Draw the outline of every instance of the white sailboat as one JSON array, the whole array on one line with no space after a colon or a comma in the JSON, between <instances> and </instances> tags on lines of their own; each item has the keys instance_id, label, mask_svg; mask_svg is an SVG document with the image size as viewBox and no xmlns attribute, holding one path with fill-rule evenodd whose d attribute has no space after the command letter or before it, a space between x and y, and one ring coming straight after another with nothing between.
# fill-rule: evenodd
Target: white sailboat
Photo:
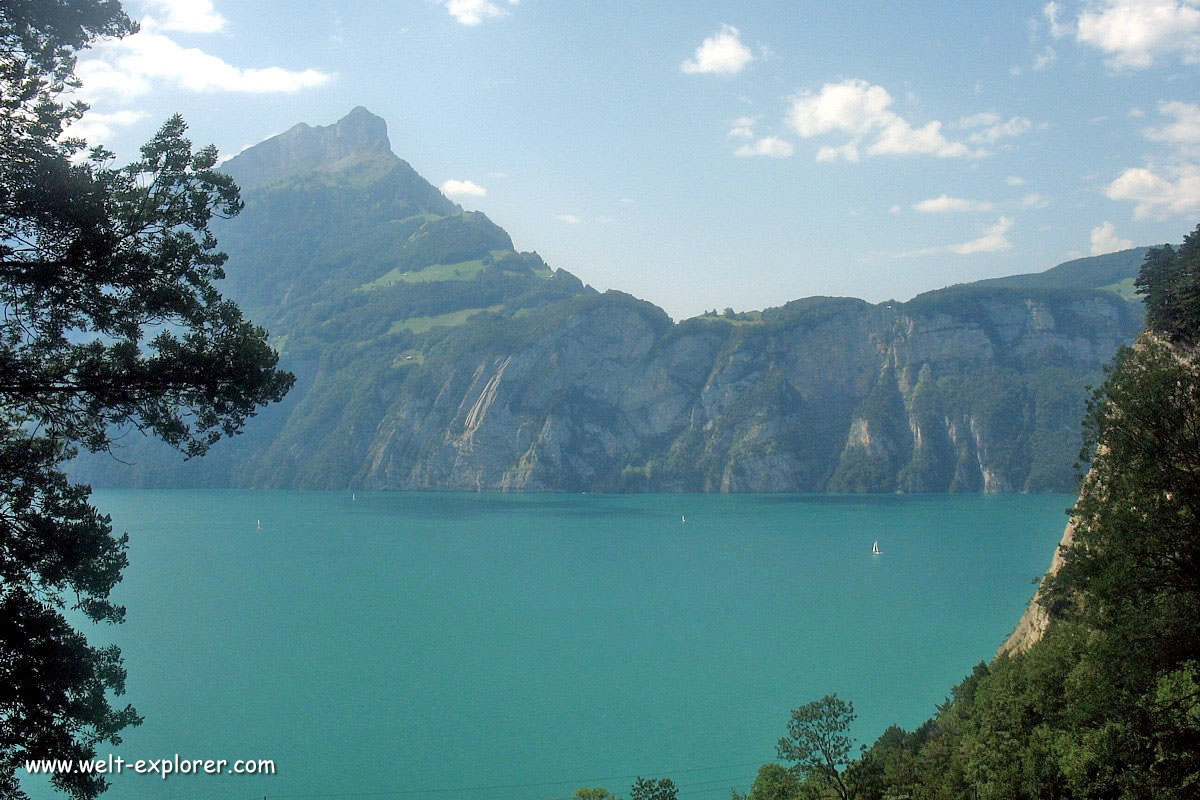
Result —
<instances>
[{"instance_id":1,"label":"white sailboat","mask_svg":"<svg viewBox=\"0 0 1200 800\"><path fill-rule=\"evenodd\" d=\"M256 530L258 531L262 531L263 529L261 522L261 520L256 520Z\"/></svg>"},{"instance_id":2,"label":"white sailboat","mask_svg":"<svg viewBox=\"0 0 1200 800\"><path fill-rule=\"evenodd\" d=\"M873 555L881 555L881 550L880 550L878 541L874 541L872 551Z\"/></svg>"}]
</instances>

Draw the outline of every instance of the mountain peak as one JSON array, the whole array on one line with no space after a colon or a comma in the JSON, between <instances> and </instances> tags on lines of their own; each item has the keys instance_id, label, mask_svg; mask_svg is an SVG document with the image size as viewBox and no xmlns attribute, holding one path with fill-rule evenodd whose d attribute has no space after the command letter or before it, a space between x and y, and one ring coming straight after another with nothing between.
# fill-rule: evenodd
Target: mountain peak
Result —
<instances>
[{"instance_id":1,"label":"mountain peak","mask_svg":"<svg viewBox=\"0 0 1200 800\"><path fill-rule=\"evenodd\" d=\"M221 169L234 177L243 189L268 183L285 175L327 167L349 158L379 154L391 154L386 122L362 106L357 106L336 123L326 126L312 126L301 123L242 152L225 163Z\"/></svg>"},{"instance_id":2,"label":"mountain peak","mask_svg":"<svg viewBox=\"0 0 1200 800\"><path fill-rule=\"evenodd\" d=\"M333 138L353 153L373 152L381 150L390 152L390 144L387 133L387 125L384 119L373 114L363 106L356 106L345 116L332 126L315 129L331 131Z\"/></svg>"}]
</instances>

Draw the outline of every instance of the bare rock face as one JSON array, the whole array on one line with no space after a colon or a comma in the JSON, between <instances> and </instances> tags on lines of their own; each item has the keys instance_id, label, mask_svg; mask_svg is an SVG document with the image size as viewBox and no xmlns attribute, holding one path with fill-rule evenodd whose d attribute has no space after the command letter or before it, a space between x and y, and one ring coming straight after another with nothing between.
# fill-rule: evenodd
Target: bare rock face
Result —
<instances>
[{"instance_id":1,"label":"bare rock face","mask_svg":"<svg viewBox=\"0 0 1200 800\"><path fill-rule=\"evenodd\" d=\"M553 315L547 309L445 329L436 337L402 336L392 348L387 337L330 351L303 366L295 396L263 424L260 439L230 444L230 463L207 457L208 480L176 479L166 485L246 485L276 487L498 491L909 492L1071 491L1086 389L1117 347L1133 338L1141 322L1123 299L1100 296L1054 308L1019 291L1007 290L968 312L875 306L856 300L830 300L819 307L738 324L712 317L673 324L659 308L618 293L581 293ZM147 470L143 485L161 485L172 469Z\"/></svg>"},{"instance_id":2,"label":"bare rock face","mask_svg":"<svg viewBox=\"0 0 1200 800\"><path fill-rule=\"evenodd\" d=\"M1026 651L1044 635L1050 623L1050 616L1040 603L1041 592L1040 588L1030 602L1015 628L997 651L996 656L1015 655ZM1056 574L1062 563L1062 551L1071 545L1074 538L1075 526L1073 521L1066 526L1063 537L1056 550L1047 573L1047 577Z\"/></svg>"},{"instance_id":3,"label":"bare rock face","mask_svg":"<svg viewBox=\"0 0 1200 800\"><path fill-rule=\"evenodd\" d=\"M978 320L890 311L849 300L814 325L805 319L735 326L718 318L673 325L654 307L617 295L595 296L578 311L516 346L494 345L486 339L444 364L427 352L419 390L406 380L375 389L387 401L380 412L329 426L329 437L311 444L318 451L346 445L358 453L329 484L402 489L698 491L1031 491L1069 488L1084 385L1137 323L1121 316L1119 299L1112 298L1113 313L1088 315L1096 324L1086 332L1050 321L1053 311L1016 294L989 306L989 317ZM323 479L276 467L285 485L323 485ZM307 450L273 455L302 462L315 456ZM333 442L352 427L354 441ZM1043 439L1060 445L1049 453Z\"/></svg>"},{"instance_id":4,"label":"bare rock face","mask_svg":"<svg viewBox=\"0 0 1200 800\"><path fill-rule=\"evenodd\" d=\"M360 158L374 154L391 154L386 122L359 105L334 125L313 127L302 123L244 152L228 163L225 169L231 173L243 190L252 189L289 174L301 174L316 168L327 168L349 158Z\"/></svg>"}]
</instances>

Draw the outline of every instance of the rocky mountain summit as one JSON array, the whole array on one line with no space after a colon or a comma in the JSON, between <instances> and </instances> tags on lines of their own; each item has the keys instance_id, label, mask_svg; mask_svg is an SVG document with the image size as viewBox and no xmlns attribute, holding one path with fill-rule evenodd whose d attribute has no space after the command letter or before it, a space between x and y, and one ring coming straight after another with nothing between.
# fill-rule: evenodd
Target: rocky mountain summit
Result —
<instances>
[{"instance_id":1,"label":"rocky mountain summit","mask_svg":"<svg viewBox=\"0 0 1200 800\"><path fill-rule=\"evenodd\" d=\"M216 231L229 256L226 292L272 332L284 366L297 374L298 384L285 402L269 409L240 437L193 464L138 441L118 455L132 467L102 457L82 459L76 473L100 485L599 491L1043 491L1072 489L1084 395L1118 345L1131 341L1143 325L1140 306L1100 287L1137 272L1141 252L1106 257L1089 284L1087 262L1070 262L1070 282L1024 275L1017 285L967 285L931 292L904 303L872 304L852 298L809 298L759 312L712 314L674 323L659 307L618 292L599 293L532 253L517 252L507 234L481 213L462 211L389 150L385 123L359 107L334 126L294 128L231 159L225 167L242 184L246 210Z\"/></svg>"},{"instance_id":2,"label":"rocky mountain summit","mask_svg":"<svg viewBox=\"0 0 1200 800\"><path fill-rule=\"evenodd\" d=\"M244 191L295 173L334 168L349 159L358 159L375 154L392 154L385 121L359 106L334 125L313 127L303 123L242 152L226 163L224 170L232 175Z\"/></svg>"}]
</instances>

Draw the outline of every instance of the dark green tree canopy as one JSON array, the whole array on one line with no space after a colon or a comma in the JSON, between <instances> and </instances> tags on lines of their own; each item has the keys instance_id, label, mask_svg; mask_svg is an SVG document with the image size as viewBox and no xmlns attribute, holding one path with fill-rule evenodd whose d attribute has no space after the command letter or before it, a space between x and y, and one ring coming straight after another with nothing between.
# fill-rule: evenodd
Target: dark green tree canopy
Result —
<instances>
[{"instance_id":1,"label":"dark green tree canopy","mask_svg":"<svg viewBox=\"0 0 1200 800\"><path fill-rule=\"evenodd\" d=\"M189 457L202 454L221 437L235 435L260 405L279 400L293 383L292 375L279 371L265 331L251 324L215 288L225 258L207 227L213 216L236 214L242 206L233 180L215 170L218 153L211 147L194 151L181 118L172 116L129 166L113 167L113 154L61 136L85 107L63 101L63 93L74 86L75 53L99 37L127 35L137 29L114 0L7 0L0 4L0 797L22 797L16 775L27 758L89 759L100 742L118 743L120 730L139 721L132 707L113 708L109 700L124 689L125 671L116 648L93 648L63 617L68 607L94 621L121 622L125 611L109 599L126 563L126 539L113 537L109 519L88 504L89 487L71 485L60 468L78 445L102 452L122 426L157 435ZM77 799L97 796L106 785L102 775L58 774L51 782Z\"/></svg>"},{"instance_id":2,"label":"dark green tree canopy","mask_svg":"<svg viewBox=\"0 0 1200 800\"><path fill-rule=\"evenodd\" d=\"M645 779L639 776L631 787L630 792L630 800L676 800L678 793L676 786L671 778Z\"/></svg>"},{"instance_id":3,"label":"dark green tree canopy","mask_svg":"<svg viewBox=\"0 0 1200 800\"><path fill-rule=\"evenodd\" d=\"M852 763L853 741L847 732L856 717L852 703L842 700L835 695L829 695L793 710L788 725L788 735L779 740L777 750L780 759L793 762L792 771L799 777L831 788L844 800L849 800L849 789L843 779L842 770Z\"/></svg>"},{"instance_id":4,"label":"dark green tree canopy","mask_svg":"<svg viewBox=\"0 0 1200 800\"><path fill-rule=\"evenodd\" d=\"M573 797L577 800L618 800L610 791L603 787L580 787L574 793Z\"/></svg>"},{"instance_id":5,"label":"dark green tree canopy","mask_svg":"<svg viewBox=\"0 0 1200 800\"><path fill-rule=\"evenodd\" d=\"M6 65L16 67L28 66L30 75L57 83L70 81L75 52L100 37L119 37L135 32L138 27L126 16L118 0L91 0L87 2L47 2L43 0L4 0L4 18L0 23L0 41L9 55Z\"/></svg>"},{"instance_id":6,"label":"dark green tree canopy","mask_svg":"<svg viewBox=\"0 0 1200 800\"><path fill-rule=\"evenodd\" d=\"M99 149L86 163L73 164L64 156L42 159L5 178L8 191L0 208L0 283L7 303L0 325L0 400L54 439L76 441L95 451L107 447L112 425L128 422L153 432L189 456L201 454L222 435L232 435L261 402L279 399L290 385L290 376L274 370L275 358L264 331L245 321L236 305L222 298L211 283L223 277L220 267L224 259L207 227L213 213L234 214L241 208L235 184L215 169L217 153L212 147L193 153L182 120L176 115L142 149L142 159L118 170L104 166L110 155Z\"/></svg>"},{"instance_id":7,"label":"dark green tree canopy","mask_svg":"<svg viewBox=\"0 0 1200 800\"><path fill-rule=\"evenodd\" d=\"M746 800L796 800L801 796L802 785L794 772L776 763L766 763L759 768Z\"/></svg>"},{"instance_id":8,"label":"dark green tree canopy","mask_svg":"<svg viewBox=\"0 0 1200 800\"><path fill-rule=\"evenodd\" d=\"M1168 245L1150 250L1135 282L1136 289L1145 299L1147 325L1149 329L1171 340L1194 344L1200 340L1200 224L1176 249Z\"/></svg>"}]
</instances>

